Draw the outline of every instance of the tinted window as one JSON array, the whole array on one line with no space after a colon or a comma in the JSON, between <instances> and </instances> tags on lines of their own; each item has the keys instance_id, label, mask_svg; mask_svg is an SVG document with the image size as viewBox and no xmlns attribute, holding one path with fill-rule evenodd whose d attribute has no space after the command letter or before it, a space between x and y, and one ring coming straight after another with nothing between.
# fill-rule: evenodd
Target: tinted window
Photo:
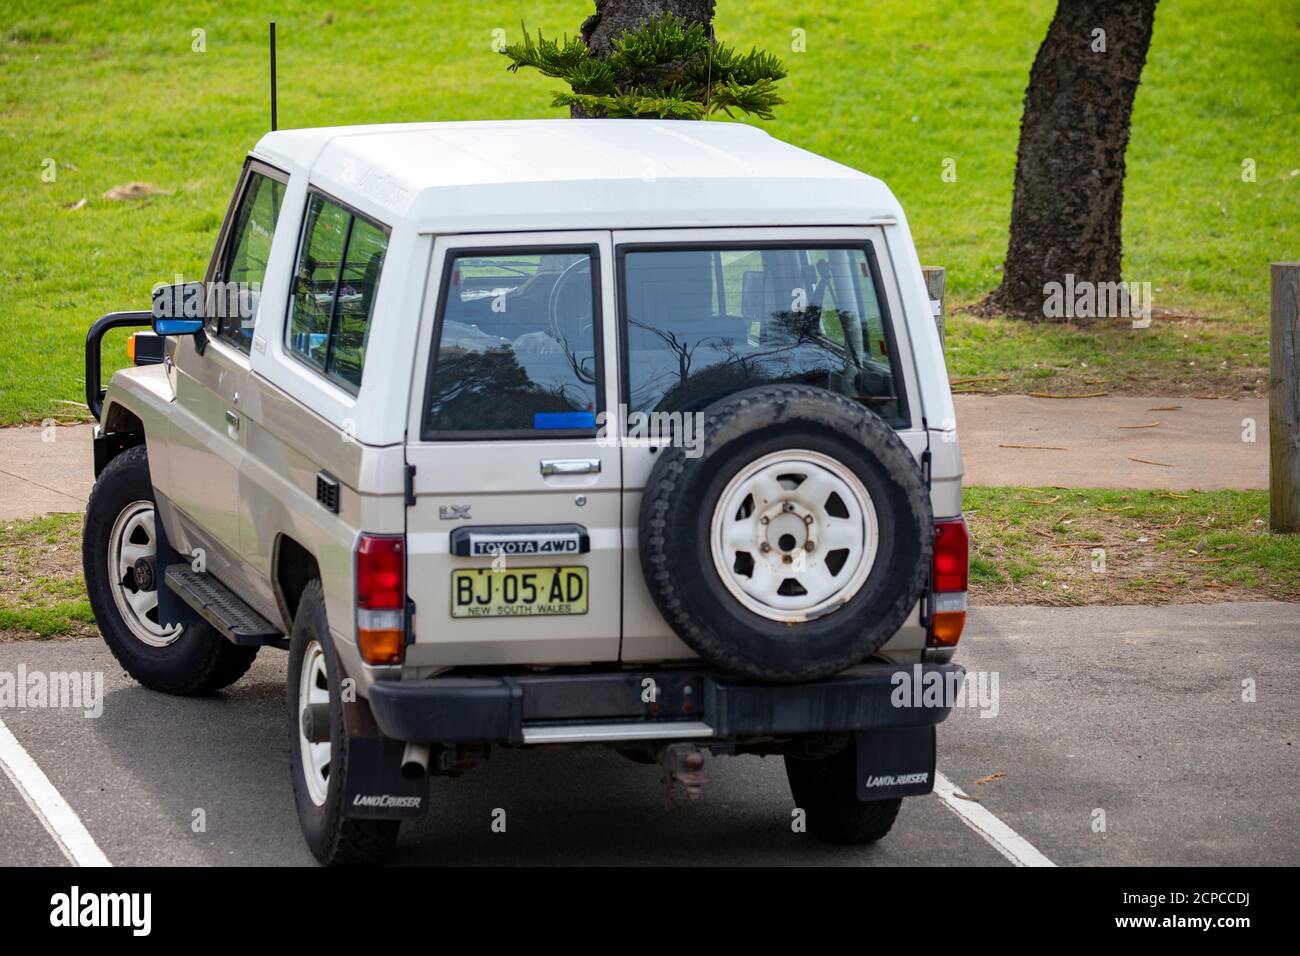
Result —
<instances>
[{"instance_id":1,"label":"tinted window","mask_svg":"<svg viewBox=\"0 0 1300 956\"><path fill-rule=\"evenodd\" d=\"M370 321L388 239L384 230L320 196L312 195L309 199L290 302L287 341L291 352L355 393L360 385Z\"/></svg>"},{"instance_id":2,"label":"tinted window","mask_svg":"<svg viewBox=\"0 0 1300 956\"><path fill-rule=\"evenodd\" d=\"M250 176L234 220L223 259L216 279L224 284L215 300L217 336L245 352L249 351L257 308L285 186L281 183L257 172Z\"/></svg>"},{"instance_id":3,"label":"tinted window","mask_svg":"<svg viewBox=\"0 0 1300 956\"><path fill-rule=\"evenodd\" d=\"M623 281L630 392L629 410L693 411L738 390L769 383L802 383L832 390L864 404L891 422L902 423L904 412L895 384L889 336L867 254L862 248L735 248L628 251L623 258Z\"/></svg>"},{"instance_id":4,"label":"tinted window","mask_svg":"<svg viewBox=\"0 0 1300 956\"><path fill-rule=\"evenodd\" d=\"M362 219L356 219L353 224L345 256L338 299L337 333L326 371L358 389L360 383L373 300L386 251L387 237L378 227Z\"/></svg>"},{"instance_id":5,"label":"tinted window","mask_svg":"<svg viewBox=\"0 0 1300 956\"><path fill-rule=\"evenodd\" d=\"M448 432L512 431L543 437L594 431L599 398L593 259L588 251L527 250L517 253L455 253L446 266L435 364L430 389L425 431Z\"/></svg>"}]
</instances>

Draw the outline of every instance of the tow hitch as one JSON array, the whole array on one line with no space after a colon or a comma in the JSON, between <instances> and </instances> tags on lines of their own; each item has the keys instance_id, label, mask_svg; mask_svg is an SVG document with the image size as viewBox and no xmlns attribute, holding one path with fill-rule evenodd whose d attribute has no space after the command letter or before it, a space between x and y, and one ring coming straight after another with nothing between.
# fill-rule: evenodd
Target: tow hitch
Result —
<instances>
[{"instance_id":1,"label":"tow hitch","mask_svg":"<svg viewBox=\"0 0 1300 956\"><path fill-rule=\"evenodd\" d=\"M664 773L665 804L669 807L674 806L673 789L674 782L680 783L685 789L689 800L693 801L698 800L701 794L702 785L707 781L704 771L705 754L696 744L679 742L665 745L657 749L656 758Z\"/></svg>"}]
</instances>

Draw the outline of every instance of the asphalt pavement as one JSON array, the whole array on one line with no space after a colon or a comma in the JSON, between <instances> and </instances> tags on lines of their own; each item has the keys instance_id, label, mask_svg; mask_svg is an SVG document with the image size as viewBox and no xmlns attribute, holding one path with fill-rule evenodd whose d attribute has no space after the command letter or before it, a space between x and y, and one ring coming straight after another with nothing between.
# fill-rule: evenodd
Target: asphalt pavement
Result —
<instances>
[{"instance_id":1,"label":"asphalt pavement","mask_svg":"<svg viewBox=\"0 0 1300 956\"><path fill-rule=\"evenodd\" d=\"M1203 606L1079 608L994 608L973 610L959 657L996 697L958 708L939 731L939 770L1054 863L1062 865L1300 864L1300 763L1300 604L1260 603ZM72 709L0 709L0 719L44 772L109 860L116 865L307 864L313 862L299 835L289 781L284 654L264 650L249 675L229 691L207 699L176 699L142 689L124 676L99 640L0 644L0 670L103 671L103 715L91 719ZM396 864L602 864L1007 865L1007 859L935 795L906 800L893 832L876 846L829 848L791 829L792 802L779 758L712 758L701 800L666 806L660 771L602 750L495 751L487 762L459 779L434 779L431 816L404 824ZM10 781L0 774L0 865L38 865L64 863L59 847ZM1243 702L1244 681L1253 681L1254 702ZM505 833L492 828L504 810Z\"/></svg>"}]
</instances>

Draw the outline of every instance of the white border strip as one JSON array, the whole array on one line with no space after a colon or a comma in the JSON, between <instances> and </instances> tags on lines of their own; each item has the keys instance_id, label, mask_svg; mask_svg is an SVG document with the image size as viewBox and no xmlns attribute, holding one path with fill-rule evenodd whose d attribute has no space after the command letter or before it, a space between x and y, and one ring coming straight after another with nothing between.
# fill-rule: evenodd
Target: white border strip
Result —
<instances>
[{"instance_id":1,"label":"white border strip","mask_svg":"<svg viewBox=\"0 0 1300 956\"><path fill-rule=\"evenodd\" d=\"M39 766L21 745L4 723L0 720L0 767L69 861L78 866L108 867L112 865L89 833L76 813L57 790Z\"/></svg>"},{"instance_id":2,"label":"white border strip","mask_svg":"<svg viewBox=\"0 0 1300 956\"><path fill-rule=\"evenodd\" d=\"M1017 866L1055 867L1056 865L1026 840L979 803L970 798L944 775L936 771L934 794L966 824L1007 859Z\"/></svg>"}]
</instances>

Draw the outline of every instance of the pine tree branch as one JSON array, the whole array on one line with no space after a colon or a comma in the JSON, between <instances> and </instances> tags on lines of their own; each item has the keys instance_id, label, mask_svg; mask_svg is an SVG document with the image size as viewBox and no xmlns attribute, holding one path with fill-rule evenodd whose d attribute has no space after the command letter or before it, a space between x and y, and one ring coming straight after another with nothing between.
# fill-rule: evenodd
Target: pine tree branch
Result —
<instances>
[{"instance_id":1,"label":"pine tree branch","mask_svg":"<svg viewBox=\"0 0 1300 956\"><path fill-rule=\"evenodd\" d=\"M561 79L591 60L590 51L579 37L565 36L562 42L545 39L539 29L535 43L522 22L523 40L519 43L506 45L501 52L513 61L507 68L510 72L516 72L523 66L535 68L547 76Z\"/></svg>"},{"instance_id":2,"label":"pine tree branch","mask_svg":"<svg viewBox=\"0 0 1300 956\"><path fill-rule=\"evenodd\" d=\"M788 74L784 65L774 54L754 48L744 55L723 44L712 41L704 23L684 21L669 12L649 16L636 27L613 39L609 55L594 55L580 37L547 40L539 30L535 39L524 27L522 42L508 45L502 51L511 61L507 69L514 73L525 66L567 83L570 92L557 93L551 105L566 106L588 116L642 117L701 119L712 113L738 111L766 119L773 118L773 108L784 103L774 84Z\"/></svg>"}]
</instances>

